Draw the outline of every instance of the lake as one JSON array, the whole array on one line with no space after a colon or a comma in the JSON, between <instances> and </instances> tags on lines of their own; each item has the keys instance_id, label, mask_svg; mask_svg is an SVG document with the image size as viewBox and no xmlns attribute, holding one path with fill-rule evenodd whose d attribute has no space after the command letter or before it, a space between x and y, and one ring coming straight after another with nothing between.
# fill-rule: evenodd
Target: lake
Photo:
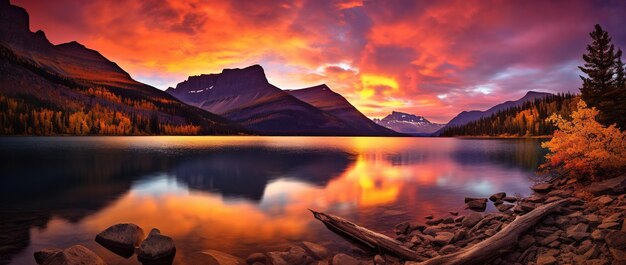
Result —
<instances>
[{"instance_id":1,"label":"lake","mask_svg":"<svg viewBox=\"0 0 626 265\"><path fill-rule=\"evenodd\" d=\"M159 137L0 137L0 203L0 263L19 264L35 264L32 253L44 247L67 247L79 243L93 250L110 264L139 264L135 256L125 259L110 252L93 241L95 235L110 225L126 222L136 223L147 232L155 226L175 240L177 253L174 264L186 264L185 255L210 248L246 257L249 253L276 250L306 240L344 251L350 251L349 244L328 230L310 214L309 209L336 214L369 228L391 235L394 225L402 221L423 220L426 215L447 216L449 211L465 212L463 201L464 196L486 197L496 192L505 191L509 195L529 195L538 165L542 163L545 152L540 147L540 140L530 139L387 138L346 137ZM486 211L494 211L492 204Z\"/></svg>"}]
</instances>

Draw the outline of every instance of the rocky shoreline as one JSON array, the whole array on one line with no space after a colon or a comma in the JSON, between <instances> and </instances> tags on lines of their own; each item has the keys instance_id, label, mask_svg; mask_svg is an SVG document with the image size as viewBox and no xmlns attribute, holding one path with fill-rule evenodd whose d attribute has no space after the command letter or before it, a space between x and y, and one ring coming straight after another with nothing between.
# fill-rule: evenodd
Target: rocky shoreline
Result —
<instances>
[{"instance_id":1,"label":"rocky shoreline","mask_svg":"<svg viewBox=\"0 0 626 265\"><path fill-rule=\"evenodd\" d=\"M626 175L585 186L570 179L558 179L545 183L536 184L531 188L534 192L528 197L512 197L503 192L496 193L488 198L465 198L466 208L473 211L465 216L453 211L446 216L426 216L424 222L403 222L395 226L395 238L391 240L396 244L415 253L419 261L403 260L394 255L380 251L370 251L355 247L353 253L337 253L313 242L304 242L279 251L251 254L245 259L215 250L210 250L194 253L193 263L228 265L265 265L308 264L321 265L420 264L429 262L439 264L442 258L454 258L455 253L469 250L479 252L483 241L500 236L508 231L500 232L515 220L540 208L559 203L558 209L546 214L523 230L517 239L506 243L494 253L489 253L488 262L477 262L473 264L531 264L536 265L571 264L626 264ZM143 264L171 264L175 253L175 247L172 239L153 229L145 240L142 228L132 224L117 224L98 234L96 241L118 255L128 258L135 253ZM77 245L64 250L56 249L46 249L33 253L38 264L106 264L96 254L81 246ZM482 213L490 202L494 204L498 212ZM445 264L457 264L449 261Z\"/></svg>"}]
</instances>

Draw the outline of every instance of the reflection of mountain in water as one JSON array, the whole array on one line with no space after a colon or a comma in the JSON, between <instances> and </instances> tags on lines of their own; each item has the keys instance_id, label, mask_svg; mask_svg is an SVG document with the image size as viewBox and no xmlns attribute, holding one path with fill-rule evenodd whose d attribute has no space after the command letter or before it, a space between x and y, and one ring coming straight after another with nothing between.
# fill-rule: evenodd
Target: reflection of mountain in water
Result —
<instances>
[{"instance_id":1,"label":"reflection of mountain in water","mask_svg":"<svg viewBox=\"0 0 626 265\"><path fill-rule=\"evenodd\" d=\"M489 139L491 140L471 141L462 140L461 145L450 155L454 160L461 165L479 165L492 164L495 162L507 167L520 168L529 171L536 171L540 164L544 163L544 156L546 151L537 144L540 140L534 139ZM466 147L463 143L472 144Z\"/></svg>"},{"instance_id":2,"label":"reflection of mountain in water","mask_svg":"<svg viewBox=\"0 0 626 265\"><path fill-rule=\"evenodd\" d=\"M261 199L266 185L270 180L285 177L292 178L323 186L332 178L341 174L352 162L352 156L343 152L326 150L310 151L294 150L290 151L259 148L247 148L239 150L223 150L219 152L199 156L180 163L173 170L177 180L188 184L189 188L220 193L227 197L241 197L257 201Z\"/></svg>"},{"instance_id":3,"label":"reflection of mountain in water","mask_svg":"<svg viewBox=\"0 0 626 265\"><path fill-rule=\"evenodd\" d=\"M289 177L324 186L327 181L343 172L353 161L352 156L344 152L329 150L293 150L276 148L242 147L226 149L188 149L110 148L87 142L55 141L35 138L27 141L0 141L0 175L2 181L0 188L0 246L0 264L8 263L13 255L29 245L30 229L34 227L44 227L53 215L74 222L105 207L127 192L134 181L162 172L174 172L179 181L187 183L190 188L222 193L226 196L259 200L268 182L274 178Z\"/></svg>"}]
</instances>

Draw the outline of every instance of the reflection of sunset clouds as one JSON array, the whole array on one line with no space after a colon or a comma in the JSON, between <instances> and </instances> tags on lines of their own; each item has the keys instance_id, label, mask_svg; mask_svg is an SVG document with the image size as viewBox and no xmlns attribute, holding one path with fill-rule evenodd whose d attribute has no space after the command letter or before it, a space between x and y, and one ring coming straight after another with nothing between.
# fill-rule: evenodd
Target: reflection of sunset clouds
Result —
<instances>
[{"instance_id":1,"label":"reflection of sunset clouds","mask_svg":"<svg viewBox=\"0 0 626 265\"><path fill-rule=\"evenodd\" d=\"M194 188L194 182L180 177L184 170L167 170L145 175L132 183L132 188L102 209L74 223L56 219L48 222L48 228L31 230L31 239L35 247L57 245L58 238L66 238L65 244L84 243L91 247L99 248L93 241L93 236L110 225L123 222L134 222L147 231L155 226L165 234L173 237L180 249L177 260L196 250L213 249L245 255L259 248L271 249L291 242L305 240L314 241L329 235L317 233L324 228L312 218L307 209L333 212L379 231L387 232L399 221L422 219L425 215L442 215L451 210L462 210L464 196L487 196L494 192L505 191L510 194L527 192L529 171L482 157L471 163L455 159L459 153L475 155L500 150L497 141L446 139L321 137L317 138L287 137L210 137L159 137L159 142L147 137L135 137L131 144L156 149L169 155L189 149L205 150L227 146L241 148L258 147L293 152L327 152L331 150L351 155L350 160L337 171L323 171L329 160L315 160L310 164L304 164L294 169L259 173L269 182L260 182L264 190L258 199L235 198L219 195L220 190ZM210 163L192 155L190 164L170 161L172 168L202 169L206 172L198 178L210 179L212 167L191 167L199 163ZM327 181L308 184L303 176L318 172L338 172ZM515 150L501 155L521 159L525 157ZM240 152L230 157L239 155L238 159L217 161L237 164L244 154ZM103 249L96 249L98 254L111 258ZM117 148L127 148L124 143L112 143ZM258 164L244 164L250 167L261 170ZM523 155L534 150L521 148ZM253 181L242 177L240 181Z\"/></svg>"}]
</instances>

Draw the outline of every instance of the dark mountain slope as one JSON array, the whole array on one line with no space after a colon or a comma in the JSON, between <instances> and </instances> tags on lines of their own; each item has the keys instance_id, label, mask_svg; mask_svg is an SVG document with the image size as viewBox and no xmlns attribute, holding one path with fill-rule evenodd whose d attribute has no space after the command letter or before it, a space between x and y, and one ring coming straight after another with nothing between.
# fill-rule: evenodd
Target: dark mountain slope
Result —
<instances>
[{"instance_id":1,"label":"dark mountain slope","mask_svg":"<svg viewBox=\"0 0 626 265\"><path fill-rule=\"evenodd\" d=\"M110 61L96 51L87 48L76 42L54 45L49 42L42 31L30 32L27 12L19 7L10 5L8 1L0 1L0 8L0 101L2 134L231 134L245 132L240 127L220 117L185 104L166 93L155 88L135 81L116 64Z\"/></svg>"},{"instance_id":2,"label":"dark mountain slope","mask_svg":"<svg viewBox=\"0 0 626 265\"><path fill-rule=\"evenodd\" d=\"M442 130L441 136L485 136L508 137L521 137L544 136L552 135L555 129L554 124L545 120L554 113L567 117L575 110L579 97L569 94L559 94L557 95L551 95L526 102L518 106L513 106L495 113L489 116L481 118L463 125L447 127Z\"/></svg>"},{"instance_id":3,"label":"dark mountain slope","mask_svg":"<svg viewBox=\"0 0 626 265\"><path fill-rule=\"evenodd\" d=\"M266 135L381 135L381 132L363 132L340 118L326 112L298 99L292 95L269 83L261 66L255 65L240 69L224 69L221 73L196 76L192 76L180 83L174 88L168 88L166 91L184 102L223 116L251 129Z\"/></svg>"},{"instance_id":4,"label":"dark mountain slope","mask_svg":"<svg viewBox=\"0 0 626 265\"><path fill-rule=\"evenodd\" d=\"M488 117L498 112L514 107L520 106L525 103L531 101L538 99L544 98L554 94L542 92L529 91L525 96L517 100L513 101L508 101L494 106L484 111L473 110L471 111L464 111L460 113L448 122L445 127L438 131L433 134L437 135L440 134L445 128L464 125L482 118Z\"/></svg>"},{"instance_id":5,"label":"dark mountain slope","mask_svg":"<svg viewBox=\"0 0 626 265\"><path fill-rule=\"evenodd\" d=\"M361 113L341 95L331 90L326 84L295 90L288 90L287 92L298 99L339 118L363 134L372 135L384 135L395 134L391 130L378 125Z\"/></svg>"}]
</instances>

